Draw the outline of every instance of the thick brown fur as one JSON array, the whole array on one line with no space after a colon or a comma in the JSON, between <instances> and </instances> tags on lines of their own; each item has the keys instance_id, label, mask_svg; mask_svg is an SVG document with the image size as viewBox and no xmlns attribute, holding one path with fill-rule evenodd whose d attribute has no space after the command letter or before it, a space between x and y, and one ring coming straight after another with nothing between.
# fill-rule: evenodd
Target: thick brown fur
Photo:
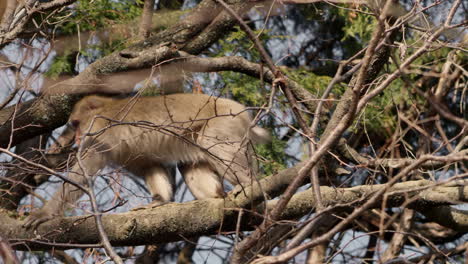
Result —
<instances>
[{"instance_id":1,"label":"thick brown fur","mask_svg":"<svg viewBox=\"0 0 468 264\"><path fill-rule=\"evenodd\" d=\"M202 94L173 94L168 96L115 99L98 96L88 96L77 103L70 117L70 123L76 128L76 142L81 145L83 169L78 164L73 167L69 177L82 185L87 181L84 175L92 176L107 165L122 167L137 176L143 177L157 205L171 201L173 194L173 176L167 169L168 165L177 164L189 188L197 199L220 197L224 195L222 179L228 180L233 185L250 182L255 176L255 162L252 158L252 151L249 142L262 143L269 141L269 132L259 127L250 128L252 120L244 106L232 100L214 97ZM26 221L25 227L36 226L56 215L60 215L65 205L73 203L81 196L82 192L67 183L41 208L30 215Z\"/></svg>"}]
</instances>

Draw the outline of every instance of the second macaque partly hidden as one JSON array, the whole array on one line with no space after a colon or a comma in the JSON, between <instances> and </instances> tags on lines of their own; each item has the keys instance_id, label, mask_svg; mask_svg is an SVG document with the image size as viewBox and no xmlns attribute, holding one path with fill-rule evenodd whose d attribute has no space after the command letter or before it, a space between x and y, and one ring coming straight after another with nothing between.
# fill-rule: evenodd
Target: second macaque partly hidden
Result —
<instances>
[{"instance_id":1,"label":"second macaque partly hidden","mask_svg":"<svg viewBox=\"0 0 468 264\"><path fill-rule=\"evenodd\" d=\"M86 184L85 175L93 176L101 169L108 165L125 169L137 176L144 177L145 181L154 201L151 206L157 206L172 200L174 182L173 175L167 167L177 165L193 195L198 199L222 197L224 193L222 181L226 178L231 184L248 183L255 177L255 169L250 142L257 143L269 142L270 136L266 130L251 124L252 119L243 105L231 100L200 94L175 94L166 96L117 99L89 95L76 104L70 118L70 122L75 129L75 139L82 149L82 168L76 163L67 177L80 184ZM57 215L62 215L65 207L73 203L82 195L82 191L70 184L65 183L42 208L30 214L25 223L25 227L35 227Z\"/></svg>"}]
</instances>

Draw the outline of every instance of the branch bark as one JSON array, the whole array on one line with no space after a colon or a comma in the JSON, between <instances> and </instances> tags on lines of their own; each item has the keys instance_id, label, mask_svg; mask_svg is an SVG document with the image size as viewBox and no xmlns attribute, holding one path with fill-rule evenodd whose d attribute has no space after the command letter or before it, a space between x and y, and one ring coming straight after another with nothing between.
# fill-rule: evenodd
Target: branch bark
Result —
<instances>
[{"instance_id":1,"label":"branch bark","mask_svg":"<svg viewBox=\"0 0 468 264\"><path fill-rule=\"evenodd\" d=\"M238 188L232 192L226 199L212 199L200 200L184 203L173 203L152 209L124 213L103 215L102 220L104 228L113 246L125 246L160 243L164 243L182 240L186 237L195 237L205 235L216 235L220 232L232 232L236 230L237 214L239 206L248 207L249 197L261 199L256 196L261 194L257 185L243 187L245 192ZM27 230L22 227L22 222L10 216L8 211L2 210L0 214L0 233L9 240L16 249L27 250L42 250L56 248L99 247L99 235L92 216L81 216L57 218L43 224L35 231ZM433 217L440 225L446 225L449 218L452 226L463 232L468 232L468 212L453 209L445 205L467 202L468 192L468 186L435 186L434 182L423 180L398 183L388 190L389 194L387 200L388 207L398 207L409 199L413 199L410 207L420 211L433 211L437 205L444 209L444 217ZM321 187L322 200L325 206L340 206L340 211L344 208L352 209L366 202L368 198L389 186L384 185L366 185L349 188L341 188ZM314 196L310 189L294 195L286 208L280 215L280 219L293 219L309 213L316 206ZM291 173L298 170L288 169L285 173L262 179L259 183L268 194L276 193L279 189L284 188L289 177L294 177ZM248 224L243 220L242 230L249 230L263 219L251 218L247 215L243 219L249 218ZM274 208L279 201L275 200L267 202L267 208ZM372 204L372 208L380 208L379 200ZM272 178L277 180L275 187L271 182ZM286 176L281 181L279 176Z\"/></svg>"}]
</instances>

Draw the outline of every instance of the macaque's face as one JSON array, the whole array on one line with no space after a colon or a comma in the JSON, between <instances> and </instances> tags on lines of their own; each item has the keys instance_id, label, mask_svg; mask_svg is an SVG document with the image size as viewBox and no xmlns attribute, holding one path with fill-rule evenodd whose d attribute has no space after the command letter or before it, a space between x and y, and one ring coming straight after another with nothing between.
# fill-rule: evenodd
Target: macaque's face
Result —
<instances>
[{"instance_id":1,"label":"macaque's face","mask_svg":"<svg viewBox=\"0 0 468 264\"><path fill-rule=\"evenodd\" d=\"M83 134L83 130L86 130L93 116L95 111L87 104L85 104L81 101L75 105L75 106L73 111L69 118L69 124L71 125L75 132L75 144L79 146L81 143L81 139Z\"/></svg>"},{"instance_id":2,"label":"macaque's face","mask_svg":"<svg viewBox=\"0 0 468 264\"><path fill-rule=\"evenodd\" d=\"M90 121L95 114L97 107L98 109L97 105L95 105L86 101L81 100L81 101L76 104L69 118L69 123L75 128L79 128L80 125L83 129L85 124Z\"/></svg>"},{"instance_id":3,"label":"macaque's face","mask_svg":"<svg viewBox=\"0 0 468 264\"><path fill-rule=\"evenodd\" d=\"M105 111L107 104L111 104L114 99L95 96L88 96L85 100L81 100L75 105L73 110L69 118L69 124L75 129L76 133L75 137L76 139L76 143L79 144L79 140L83 133L89 132L90 126L91 124L99 113Z\"/></svg>"}]
</instances>

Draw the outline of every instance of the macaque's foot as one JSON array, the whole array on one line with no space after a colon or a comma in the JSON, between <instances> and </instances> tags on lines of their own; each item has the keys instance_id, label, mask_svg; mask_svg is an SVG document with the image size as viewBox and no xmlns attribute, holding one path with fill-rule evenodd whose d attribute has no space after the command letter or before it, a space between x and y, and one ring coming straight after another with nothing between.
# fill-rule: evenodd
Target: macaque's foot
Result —
<instances>
[{"instance_id":1,"label":"macaque's foot","mask_svg":"<svg viewBox=\"0 0 468 264\"><path fill-rule=\"evenodd\" d=\"M25 220L23 227L27 229L37 229L37 227L41 224L50 220L55 216L46 210L39 209L39 210L32 212Z\"/></svg>"},{"instance_id":2,"label":"macaque's foot","mask_svg":"<svg viewBox=\"0 0 468 264\"><path fill-rule=\"evenodd\" d=\"M145 205L136 207L131 209L131 211L136 211L140 210L156 208L157 207L170 203L171 202L163 201L153 201L152 203Z\"/></svg>"}]
</instances>

